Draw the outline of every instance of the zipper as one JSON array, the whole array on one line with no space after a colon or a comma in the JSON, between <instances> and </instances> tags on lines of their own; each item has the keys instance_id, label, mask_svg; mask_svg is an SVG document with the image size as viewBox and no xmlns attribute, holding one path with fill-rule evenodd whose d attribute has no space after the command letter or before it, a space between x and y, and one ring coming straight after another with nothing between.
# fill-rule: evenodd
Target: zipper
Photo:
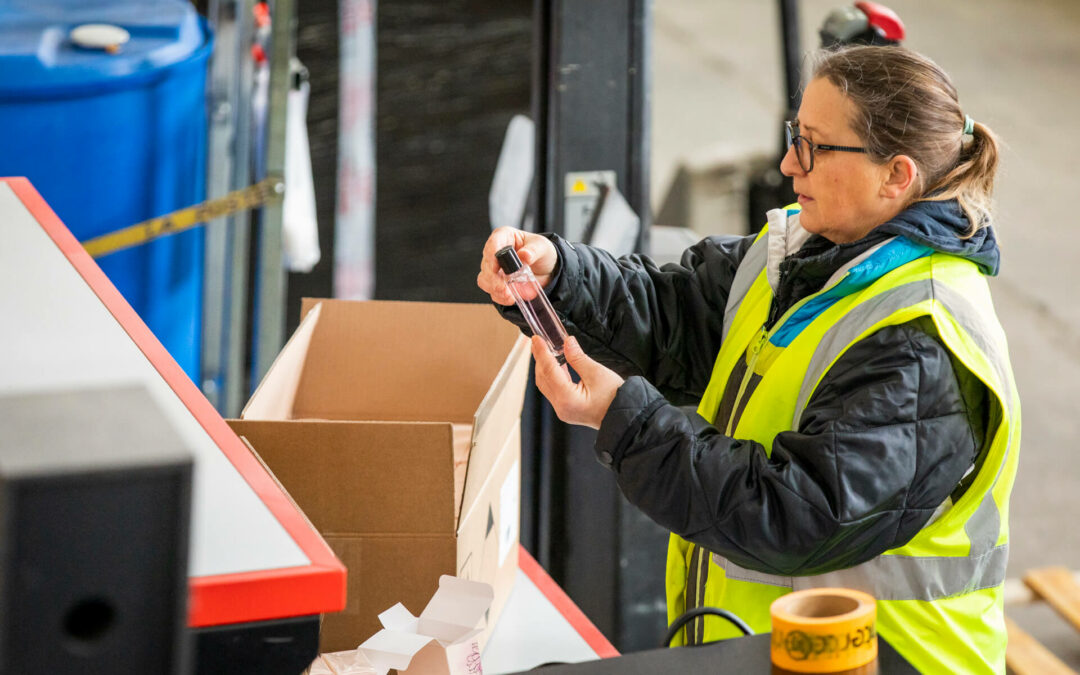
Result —
<instances>
[{"instance_id":1,"label":"zipper","mask_svg":"<svg viewBox=\"0 0 1080 675\"><path fill-rule=\"evenodd\" d=\"M705 587L707 583L708 573L707 566L705 563L705 550L700 546L696 546L694 552L697 557L695 587L694 591L695 607L701 607L704 603ZM692 623L693 629L692 635L688 641L691 645L704 643L704 617L702 616L694 619Z\"/></svg>"},{"instance_id":2,"label":"zipper","mask_svg":"<svg viewBox=\"0 0 1080 675\"><path fill-rule=\"evenodd\" d=\"M689 566L687 572L687 585L685 591L686 602L685 611L688 612L704 604L704 589L707 582L708 572L707 567L703 569L706 553L702 547L691 543L692 548ZM693 645L703 643L703 627L701 623L704 617L696 617L683 626L685 645Z\"/></svg>"},{"instance_id":3,"label":"zipper","mask_svg":"<svg viewBox=\"0 0 1080 675\"><path fill-rule=\"evenodd\" d=\"M697 597L696 555L698 546L690 543L691 549L690 558L686 574L686 584L684 588L684 612L688 612L694 609ZM688 646L692 644L692 632L693 620L683 625L684 643Z\"/></svg>"},{"instance_id":4,"label":"zipper","mask_svg":"<svg viewBox=\"0 0 1080 675\"><path fill-rule=\"evenodd\" d=\"M810 300L826 292L841 282L846 275L832 284L814 293L803 298L794 304L768 329L764 326L760 329L757 336L748 348L747 359L747 365L726 426L725 435L729 436L733 434L733 423L749 382L752 378L758 357L765 344L794 313Z\"/></svg>"},{"instance_id":5,"label":"zipper","mask_svg":"<svg viewBox=\"0 0 1080 675\"><path fill-rule=\"evenodd\" d=\"M732 410L727 423L725 434L730 437L733 432L732 428L735 416L735 411L739 410L739 406L742 399L746 392L747 386L754 373L754 368L759 354L770 334L763 326L759 331L758 335L751 344L748 349L747 357L747 367L745 371L732 407Z\"/></svg>"},{"instance_id":6,"label":"zipper","mask_svg":"<svg viewBox=\"0 0 1080 675\"><path fill-rule=\"evenodd\" d=\"M747 367L744 373L728 420L725 434L729 436L733 433L732 426L749 383L752 378L759 355L766 343L794 312L811 299L830 289L842 280L843 276L833 284L796 302L768 329L763 325L758 334L753 340L747 350ZM705 549L695 544L687 576L692 578L694 588L692 594L688 594L687 611L704 605L705 590L708 582L708 563ZM684 629L687 645L704 644L704 616L693 619Z\"/></svg>"}]
</instances>

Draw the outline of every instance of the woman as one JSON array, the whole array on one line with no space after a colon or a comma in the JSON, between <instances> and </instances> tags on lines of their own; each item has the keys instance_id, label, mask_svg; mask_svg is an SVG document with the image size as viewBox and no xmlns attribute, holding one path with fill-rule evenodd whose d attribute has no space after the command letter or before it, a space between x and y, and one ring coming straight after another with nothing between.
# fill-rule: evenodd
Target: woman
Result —
<instances>
[{"instance_id":1,"label":"woman","mask_svg":"<svg viewBox=\"0 0 1080 675\"><path fill-rule=\"evenodd\" d=\"M769 631L769 603L794 588L841 586L866 590L878 598L879 632L915 666L926 672L1004 672L1005 635L1001 593L1007 554L1007 507L1019 448L1019 406L1006 349L984 277L997 273L999 255L988 213L998 152L992 131L964 115L947 75L928 59L903 48L858 47L822 55L807 86L781 170L793 178L800 208L772 210L760 237L710 237L687 251L679 264L658 268L645 257L614 258L602 251L516 230L495 230L485 248L478 284L502 307L513 304L495 266L494 251L509 244L532 266L573 336L565 356L582 381L575 384L535 337L536 382L564 421L598 428L597 457L613 471L626 498L672 532L667 571L669 620L699 605L728 608L758 631ZM720 619L694 619L677 639L697 644L737 634ZM513 307L503 307L506 317L524 326Z\"/></svg>"}]
</instances>

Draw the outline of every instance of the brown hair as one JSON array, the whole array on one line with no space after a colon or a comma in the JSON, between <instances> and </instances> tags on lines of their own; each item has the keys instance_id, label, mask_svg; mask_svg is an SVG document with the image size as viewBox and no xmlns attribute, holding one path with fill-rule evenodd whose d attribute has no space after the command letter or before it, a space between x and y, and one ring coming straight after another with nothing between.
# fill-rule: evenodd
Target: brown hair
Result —
<instances>
[{"instance_id":1,"label":"brown hair","mask_svg":"<svg viewBox=\"0 0 1080 675\"><path fill-rule=\"evenodd\" d=\"M933 61L907 48L896 46L857 46L818 53L812 73L814 78L826 78L853 102L857 111L850 125L863 142L872 161L883 163L900 154L910 157L919 168L919 177L913 201L940 201L957 199L971 224L967 238L990 223L994 179L999 160L997 138L984 124L975 122L971 136L963 134L966 117L960 106L955 88L946 73Z\"/></svg>"}]
</instances>

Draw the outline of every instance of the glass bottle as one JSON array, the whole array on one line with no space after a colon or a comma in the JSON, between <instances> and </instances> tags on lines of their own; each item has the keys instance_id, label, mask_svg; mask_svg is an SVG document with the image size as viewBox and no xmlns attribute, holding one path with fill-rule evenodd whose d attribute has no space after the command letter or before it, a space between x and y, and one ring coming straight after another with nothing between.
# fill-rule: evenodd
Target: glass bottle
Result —
<instances>
[{"instance_id":1,"label":"glass bottle","mask_svg":"<svg viewBox=\"0 0 1080 675\"><path fill-rule=\"evenodd\" d=\"M495 256L506 278L506 283L516 303L534 334L541 336L558 362L565 365L564 347L567 333L541 286L531 271L530 267L522 262L511 245L500 249Z\"/></svg>"}]
</instances>

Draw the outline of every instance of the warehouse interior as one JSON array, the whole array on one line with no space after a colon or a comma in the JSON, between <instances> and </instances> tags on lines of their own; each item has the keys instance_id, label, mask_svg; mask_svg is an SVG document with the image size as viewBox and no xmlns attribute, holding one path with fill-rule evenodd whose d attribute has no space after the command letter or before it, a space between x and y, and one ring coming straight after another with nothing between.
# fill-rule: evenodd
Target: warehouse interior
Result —
<instances>
[{"instance_id":1,"label":"warehouse interior","mask_svg":"<svg viewBox=\"0 0 1080 675\"><path fill-rule=\"evenodd\" d=\"M836 26L856 8L835 0L774 1L370 0L96 0L92 3L11 1L0 6L0 177L25 178L0 199L9 221L32 231L7 251L0 307L14 313L0 377L0 556L0 672L386 673L353 650L389 624L381 614L400 599L414 622L445 574L494 586L494 593L455 637L418 645L478 643L485 672L628 672L752 671L769 659L768 639L726 652L660 648L668 625L664 578L669 533L628 502L593 452L596 431L562 423L537 389L527 347L476 284L483 247L497 225L553 233L670 263L702 237L758 232L766 210L791 201L776 169L787 147L781 122L797 107L800 71L830 18ZM937 62L952 77L965 112L995 130L1001 143L994 221L1003 263L990 285L1023 408L1023 449L1009 507L1009 558L1003 592L1006 616L1065 670L1051 671L1010 654L1010 672L1080 672L1079 607L1067 608L1080 553L1071 521L1080 504L1076 401L1080 395L1080 322L1068 211L1080 141L1070 127L1080 99L1080 5L1070 0L961 0L936 4L892 0L857 10L887 9L884 32ZM138 532L169 598L157 616L132 614L76 586L148 574L145 567L101 553ZM83 497L68 491L34 512L20 497L57 476L50 449L75 480L152 457L168 468L169 490L129 482ZM46 561L70 547L81 555L38 597L19 566L18 529L56 526L37 540ZM133 529L73 532L63 519L100 499L102 513ZM64 622L58 630L15 618L48 598ZM915 672L882 639L880 672ZM1063 589L1041 589L1031 572L1067 569ZM136 659L116 646L119 639L145 639ZM134 461L115 446L161 446ZM400 672L455 672L438 651L442 671L386 664ZM236 552L210 550L231 537ZM23 471L43 456L41 475ZM105 434L81 442L90 426Z\"/></svg>"}]
</instances>

